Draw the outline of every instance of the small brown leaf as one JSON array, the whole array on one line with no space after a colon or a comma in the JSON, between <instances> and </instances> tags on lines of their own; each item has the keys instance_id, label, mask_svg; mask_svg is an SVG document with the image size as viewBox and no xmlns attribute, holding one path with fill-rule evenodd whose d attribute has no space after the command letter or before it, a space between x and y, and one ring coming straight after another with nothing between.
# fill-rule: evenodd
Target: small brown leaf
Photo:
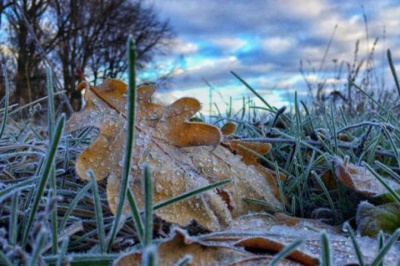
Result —
<instances>
[{"instance_id":1,"label":"small brown leaf","mask_svg":"<svg viewBox=\"0 0 400 266\"><path fill-rule=\"evenodd\" d=\"M227 122L221 129L222 134L225 136L227 136L233 134L236 130L236 126L235 124L231 122Z\"/></svg>"}]
</instances>

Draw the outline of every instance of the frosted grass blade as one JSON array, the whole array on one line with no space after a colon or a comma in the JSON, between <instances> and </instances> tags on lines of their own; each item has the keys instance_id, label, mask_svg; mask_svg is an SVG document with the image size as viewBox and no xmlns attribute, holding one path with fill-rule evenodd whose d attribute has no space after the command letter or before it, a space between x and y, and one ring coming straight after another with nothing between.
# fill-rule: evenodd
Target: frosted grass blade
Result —
<instances>
[{"instance_id":1,"label":"frosted grass blade","mask_svg":"<svg viewBox=\"0 0 400 266\"><path fill-rule=\"evenodd\" d=\"M385 256L390 249L396 242L400 236L400 229L397 229L391 236L388 242L380 249L379 253L372 263L371 262L371 266L377 266L381 264L382 263Z\"/></svg>"},{"instance_id":2,"label":"frosted grass blade","mask_svg":"<svg viewBox=\"0 0 400 266\"><path fill-rule=\"evenodd\" d=\"M103 217L103 212L101 206L101 202L100 198L99 191L96 179L95 179L93 171L90 168L87 172L91 180L92 190L94 196L95 210L95 214L97 229L99 240L100 249L100 253L104 253L106 250L105 231Z\"/></svg>"},{"instance_id":3,"label":"frosted grass blade","mask_svg":"<svg viewBox=\"0 0 400 266\"><path fill-rule=\"evenodd\" d=\"M145 241L141 244L143 244L144 248L146 248L151 245L151 243L153 235L153 206L152 208L153 200L153 188L152 179L148 165L145 165L144 168L143 173L143 177L144 181L143 184L144 206L144 235L143 240Z\"/></svg>"},{"instance_id":4,"label":"frosted grass blade","mask_svg":"<svg viewBox=\"0 0 400 266\"><path fill-rule=\"evenodd\" d=\"M115 218L111 232L107 250L110 251L113 242L116 236L124 205L126 197L128 186L128 180L131 169L133 150L135 132L136 100L136 75L135 71L136 59L134 43L132 35L129 37L128 44L128 93L127 116L126 141L123 162L123 168L121 184L121 189L119 197L119 201L115 215Z\"/></svg>"},{"instance_id":5,"label":"frosted grass blade","mask_svg":"<svg viewBox=\"0 0 400 266\"><path fill-rule=\"evenodd\" d=\"M324 231L321 236L321 265L328 266L332 265L331 249L329 241L328 236Z\"/></svg>"},{"instance_id":6,"label":"frosted grass blade","mask_svg":"<svg viewBox=\"0 0 400 266\"><path fill-rule=\"evenodd\" d=\"M182 200L195 196L204 192L215 188L229 183L231 181L229 178L228 180L224 180L207 186L197 189L192 190L172 198L156 204L153 207L154 210L156 210L164 207Z\"/></svg>"},{"instance_id":7,"label":"frosted grass blade","mask_svg":"<svg viewBox=\"0 0 400 266\"><path fill-rule=\"evenodd\" d=\"M35 219L41 198L43 196L45 187L55 160L55 156L58 146L60 142L64 127L65 120L65 116L63 113L58 120L52 140L50 147L50 149L45 161L40 179L39 185L38 185L32 206L31 210L29 212L29 218L23 234L22 247L25 247L28 237L31 228Z\"/></svg>"},{"instance_id":8,"label":"frosted grass blade","mask_svg":"<svg viewBox=\"0 0 400 266\"><path fill-rule=\"evenodd\" d=\"M387 55L389 64L391 71L392 74L394 79L397 90L400 97L400 84L397 75L392 58L391 52L389 48L387 51Z\"/></svg>"},{"instance_id":9,"label":"frosted grass blade","mask_svg":"<svg viewBox=\"0 0 400 266\"><path fill-rule=\"evenodd\" d=\"M302 240L296 240L288 245L284 248L278 253L274 256L269 265L272 266L279 265L278 262L283 259L291 253L296 250L296 248L300 246L303 242Z\"/></svg>"},{"instance_id":10,"label":"frosted grass blade","mask_svg":"<svg viewBox=\"0 0 400 266\"><path fill-rule=\"evenodd\" d=\"M10 96L10 88L9 84L8 75L5 67L3 64L2 68L5 86L5 93L4 110L2 122L0 128L0 140L2 137L4 132L8 117L9 100Z\"/></svg>"},{"instance_id":11,"label":"frosted grass blade","mask_svg":"<svg viewBox=\"0 0 400 266\"><path fill-rule=\"evenodd\" d=\"M67 209L61 222L59 228L60 231L63 231L72 212L78 203L85 195L92 186L90 183L88 183L81 189L73 200L69 205L68 209Z\"/></svg>"},{"instance_id":12,"label":"frosted grass blade","mask_svg":"<svg viewBox=\"0 0 400 266\"><path fill-rule=\"evenodd\" d=\"M350 238L352 242L355 252L359 262L360 266L365 266L364 258L356 238L353 230L350 225L346 222L344 225L344 230L345 228L348 232L350 236Z\"/></svg>"}]
</instances>

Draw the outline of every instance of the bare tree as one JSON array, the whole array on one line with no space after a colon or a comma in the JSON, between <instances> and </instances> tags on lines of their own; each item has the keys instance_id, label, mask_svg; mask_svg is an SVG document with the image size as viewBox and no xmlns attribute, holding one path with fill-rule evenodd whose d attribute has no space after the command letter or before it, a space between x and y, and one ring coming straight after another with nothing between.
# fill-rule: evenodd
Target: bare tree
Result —
<instances>
[{"instance_id":1,"label":"bare tree","mask_svg":"<svg viewBox=\"0 0 400 266\"><path fill-rule=\"evenodd\" d=\"M131 34L134 38L136 43L138 68L142 68L152 59L155 53L165 52L171 38L173 34L168 21L159 20L152 7L145 7L140 0L13 0L8 1L9 7L3 9L10 26L10 44L16 59L17 69L15 74L16 96L26 102L32 100L31 86L35 80L44 82L43 53L51 59L55 66L55 71L62 76L63 86L67 91L70 100L76 109L80 108L80 94L74 90L78 79L75 73L77 68L81 68L95 83L106 77L120 78L127 68L125 56L127 39ZM26 28L26 24L30 25L31 29ZM40 44L41 53L37 50ZM35 91L35 95L39 92Z\"/></svg>"},{"instance_id":2,"label":"bare tree","mask_svg":"<svg viewBox=\"0 0 400 266\"><path fill-rule=\"evenodd\" d=\"M136 46L138 68L144 68L156 52L165 52L164 49L169 46L169 41L173 34L169 25L168 21L161 22L157 19L156 15L151 7L143 7L140 1L133 3L129 2L117 15L105 29L104 36L100 45L90 60L90 67L92 72L98 74L102 73L101 78L110 77L116 78L121 76L125 71L127 66L125 58L125 51L124 47L126 43L129 33L134 38Z\"/></svg>"},{"instance_id":3,"label":"bare tree","mask_svg":"<svg viewBox=\"0 0 400 266\"><path fill-rule=\"evenodd\" d=\"M167 21L163 22L158 19L152 8L142 6L141 1L135 1L119 0L115 1L97 0L88 1L80 0L65 1L61 0L54 0L51 5L57 22L58 46L54 52L60 61L64 80L64 87L69 91L71 101L75 101L74 108L79 108L80 95L76 93L74 89L76 82L75 70L78 66L88 75L92 77L94 83L106 77L120 78L126 69L126 44L129 34L135 37L138 67L143 67L145 63L151 60L155 52L159 52L168 45L167 41L172 35L172 31Z\"/></svg>"},{"instance_id":4,"label":"bare tree","mask_svg":"<svg viewBox=\"0 0 400 266\"><path fill-rule=\"evenodd\" d=\"M44 0L21 0L18 5L12 4L3 10L9 25L9 31L10 49L15 57L16 62L15 85L14 98L21 104L29 102L36 96L42 96L45 91L40 89L44 83L45 72L39 67L42 60L37 50L37 46L26 25L26 21L29 21L31 28L34 33L36 38L45 44L48 39L48 32L45 31L44 14L48 6L48 1ZM47 45L42 46L47 50Z\"/></svg>"}]
</instances>

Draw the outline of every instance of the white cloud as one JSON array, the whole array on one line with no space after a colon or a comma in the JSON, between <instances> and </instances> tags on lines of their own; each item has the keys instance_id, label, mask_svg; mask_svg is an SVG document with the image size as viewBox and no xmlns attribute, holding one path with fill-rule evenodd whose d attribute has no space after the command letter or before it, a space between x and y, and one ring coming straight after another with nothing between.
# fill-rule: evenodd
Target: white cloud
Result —
<instances>
[{"instance_id":1,"label":"white cloud","mask_svg":"<svg viewBox=\"0 0 400 266\"><path fill-rule=\"evenodd\" d=\"M215 44L220 47L231 53L236 51L238 50L247 44L246 40L236 37L222 37L218 38L210 40L211 43Z\"/></svg>"},{"instance_id":2,"label":"white cloud","mask_svg":"<svg viewBox=\"0 0 400 266\"><path fill-rule=\"evenodd\" d=\"M187 58L188 66L188 67L182 70L184 71L180 73L182 74L194 74L200 77L204 76L205 73L210 73L217 72L219 73L221 69L228 69L226 68L237 66L239 62L235 56L226 56L228 57L214 58L206 58L199 60L193 60L193 63L190 62L192 58Z\"/></svg>"},{"instance_id":3,"label":"white cloud","mask_svg":"<svg viewBox=\"0 0 400 266\"><path fill-rule=\"evenodd\" d=\"M286 17L295 18L304 18L311 19L319 17L323 14L325 14L327 8L328 10L329 3L324 0L309 0L305 1L291 0L284 1L274 1L276 12L285 13Z\"/></svg>"},{"instance_id":4,"label":"white cloud","mask_svg":"<svg viewBox=\"0 0 400 266\"><path fill-rule=\"evenodd\" d=\"M192 42L185 41L181 39L178 38L173 40L173 44L170 46L172 47L171 52L176 55L184 55L197 53L199 49L198 45Z\"/></svg>"},{"instance_id":5,"label":"white cloud","mask_svg":"<svg viewBox=\"0 0 400 266\"><path fill-rule=\"evenodd\" d=\"M278 54L286 52L291 49L296 45L296 40L295 38L287 37L271 37L273 38L268 38L262 41L262 47L266 52L273 53L278 53Z\"/></svg>"},{"instance_id":6,"label":"white cloud","mask_svg":"<svg viewBox=\"0 0 400 266\"><path fill-rule=\"evenodd\" d=\"M324 64L318 75L334 84L335 80L331 79L335 68L332 59L337 59L339 63L343 61L353 62L356 41L360 40L358 56L359 60L366 57L376 36L381 38L375 49L375 65L379 67L385 63L382 56L387 48L391 48L395 61L400 59L400 44L398 35L400 24L398 17L400 7L395 0L368 0L348 1L320 0L300 1L296 0L276 1L255 0L251 2L222 0L186 1L183 7L181 0L162 1L158 0L149 0L159 8L164 17L170 18L173 27L176 27L180 43L174 50L174 55L181 54L185 55L185 66L174 71L175 83L181 88L194 89L193 93L201 93L194 88L204 88L203 77L215 85L229 84L234 78L229 73L230 69L236 72L244 79L261 87L272 87L276 85L291 91L291 85L296 86L296 90L307 90L302 77L298 72L299 62L302 58L307 72L313 67L318 70L335 27L337 24L337 29ZM369 44L367 42L363 7L368 18ZM385 39L382 38L384 26L386 30ZM313 66L307 65L306 59L311 62ZM310 77L315 83L317 77Z\"/></svg>"}]
</instances>

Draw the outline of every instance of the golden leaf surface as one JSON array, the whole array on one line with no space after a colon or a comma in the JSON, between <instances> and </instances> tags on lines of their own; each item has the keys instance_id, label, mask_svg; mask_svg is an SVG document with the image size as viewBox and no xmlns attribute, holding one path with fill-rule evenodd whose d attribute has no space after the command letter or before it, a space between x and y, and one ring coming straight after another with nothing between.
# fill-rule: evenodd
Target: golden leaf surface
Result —
<instances>
[{"instance_id":1,"label":"golden leaf surface","mask_svg":"<svg viewBox=\"0 0 400 266\"><path fill-rule=\"evenodd\" d=\"M233 218L249 212L266 210L266 207L244 202L242 198L250 198L264 201L280 209L281 204L275 196L275 192L266 177L267 170L245 163L247 156L235 155L220 144L222 137L220 130L214 126L202 123L189 122L189 118L199 111L202 105L194 98L182 98L165 107L150 101L156 87L147 85L137 89L137 112L135 128L136 132L135 137L134 156L129 184L141 209L143 203L142 180L142 169L144 164L148 164L151 170L154 187L154 203L158 203L191 190L200 188L222 180L231 179L231 183L222 187L160 209L154 212L166 221L186 227L193 219L210 231L226 227ZM83 179L89 179L85 171L92 168L97 180L107 178L107 197L111 209L114 213L119 199L126 125L125 117L127 85L120 81L107 78L102 85L95 87L84 81L77 88L85 88L85 96L86 105L82 111L73 115L67 126L67 130L71 131L87 126L99 127L99 134L90 146L76 159L76 172ZM129 214L129 208L125 205L125 213Z\"/></svg>"}]
</instances>

